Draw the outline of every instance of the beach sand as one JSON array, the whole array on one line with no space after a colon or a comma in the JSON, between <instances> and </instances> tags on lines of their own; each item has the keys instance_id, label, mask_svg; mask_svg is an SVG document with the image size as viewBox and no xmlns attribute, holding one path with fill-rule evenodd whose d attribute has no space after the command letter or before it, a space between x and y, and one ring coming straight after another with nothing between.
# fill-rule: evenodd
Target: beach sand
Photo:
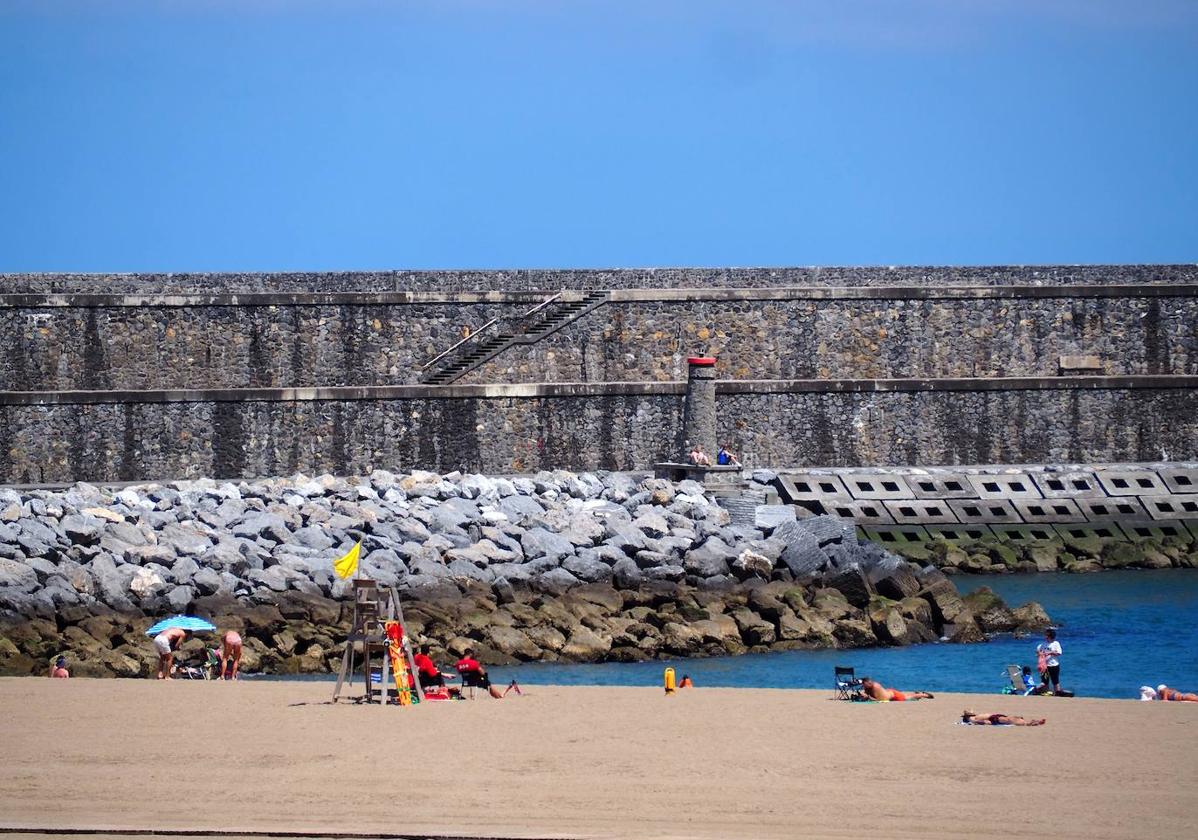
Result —
<instances>
[{"instance_id":1,"label":"beach sand","mask_svg":"<svg viewBox=\"0 0 1198 840\"><path fill-rule=\"evenodd\" d=\"M944 694L930 701L883 705L833 702L829 692L695 688L667 698L657 689L529 686L522 698L425 704L410 708L327 704L332 684L308 682L205 682L0 678L0 705L4 720L0 767L0 821L5 827L310 831L529 837L851 837L939 838L1040 836L1058 838L1184 837L1198 833L1198 704ZM963 707L1049 718L1041 728L964 727L955 723Z\"/></svg>"}]
</instances>

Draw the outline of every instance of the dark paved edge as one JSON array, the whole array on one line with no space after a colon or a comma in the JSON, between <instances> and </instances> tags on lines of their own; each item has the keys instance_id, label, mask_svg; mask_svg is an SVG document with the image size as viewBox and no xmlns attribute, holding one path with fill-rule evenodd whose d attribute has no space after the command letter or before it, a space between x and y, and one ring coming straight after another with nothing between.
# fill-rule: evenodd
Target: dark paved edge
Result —
<instances>
[{"instance_id":1,"label":"dark paved edge","mask_svg":"<svg viewBox=\"0 0 1198 840\"><path fill-rule=\"evenodd\" d=\"M678 396L685 394L684 382L621 382L577 383L535 383L492 385L454 385L346 386L299 388L254 388L175 390L35 391L0 392L0 406L27 406L85 404L247 402L311 402L326 401L462 399L525 399L577 397ZM1146 375L1142 376L1082 376L942 378L791 380L721 380L716 383L717 394L860 393L880 392L1078 390L1153 390L1198 389L1198 375Z\"/></svg>"},{"instance_id":2,"label":"dark paved edge","mask_svg":"<svg viewBox=\"0 0 1198 840\"><path fill-rule=\"evenodd\" d=\"M60 828L0 826L1 835L141 837L290 838L341 840L562 840L572 835L558 834L544 838L522 835L492 835L371 832L240 830L173 829Z\"/></svg>"},{"instance_id":3,"label":"dark paved edge","mask_svg":"<svg viewBox=\"0 0 1198 840\"><path fill-rule=\"evenodd\" d=\"M975 300L998 299L1175 298L1198 297L1198 283L1154 283L1150 284L1078 284L975 286L970 285L920 286L829 286L669 288L610 289L611 303L765 300ZM134 307L157 308L276 306L379 306L446 305L477 303L536 303L561 289L534 290L301 292L252 292L204 294L190 292L172 293L89 293L81 292L0 294L0 308L117 308Z\"/></svg>"}]
</instances>

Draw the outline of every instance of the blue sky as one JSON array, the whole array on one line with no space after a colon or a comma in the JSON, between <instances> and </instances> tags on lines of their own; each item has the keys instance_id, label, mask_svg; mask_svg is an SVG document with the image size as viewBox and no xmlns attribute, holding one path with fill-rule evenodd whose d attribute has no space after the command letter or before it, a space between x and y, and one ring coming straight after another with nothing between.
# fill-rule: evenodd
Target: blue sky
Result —
<instances>
[{"instance_id":1,"label":"blue sky","mask_svg":"<svg viewBox=\"0 0 1198 840\"><path fill-rule=\"evenodd\" d=\"M0 271L262 270L577 266L1198 262L1198 4L1189 0L792 0L788 2L440 0L436 2L164 0L136 3L0 1Z\"/></svg>"}]
</instances>

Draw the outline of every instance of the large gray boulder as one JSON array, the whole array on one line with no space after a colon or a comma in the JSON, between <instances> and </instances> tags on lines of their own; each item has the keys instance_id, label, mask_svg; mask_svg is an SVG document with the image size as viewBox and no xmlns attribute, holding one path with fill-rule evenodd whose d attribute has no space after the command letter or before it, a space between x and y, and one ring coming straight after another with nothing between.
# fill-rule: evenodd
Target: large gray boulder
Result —
<instances>
[{"instance_id":1,"label":"large gray boulder","mask_svg":"<svg viewBox=\"0 0 1198 840\"><path fill-rule=\"evenodd\" d=\"M518 524L527 518L538 517L545 513L545 508L532 497L524 495L516 495L502 498L495 507L504 514L513 522Z\"/></svg>"},{"instance_id":2,"label":"large gray boulder","mask_svg":"<svg viewBox=\"0 0 1198 840\"><path fill-rule=\"evenodd\" d=\"M711 576L729 574L729 563L736 558L736 550L716 536L708 539L700 546L689 551L684 555L683 564L685 571L690 574L705 578Z\"/></svg>"},{"instance_id":3,"label":"large gray boulder","mask_svg":"<svg viewBox=\"0 0 1198 840\"><path fill-rule=\"evenodd\" d=\"M855 607L862 608L867 607L874 592L864 572L859 567L851 567L844 569L830 571L823 576L823 585L841 592L849 603Z\"/></svg>"},{"instance_id":4,"label":"large gray boulder","mask_svg":"<svg viewBox=\"0 0 1198 840\"><path fill-rule=\"evenodd\" d=\"M611 580L613 574L612 567L600 560L595 550L583 549L577 555L566 558L561 567L581 580L588 582L599 582Z\"/></svg>"},{"instance_id":5,"label":"large gray boulder","mask_svg":"<svg viewBox=\"0 0 1198 840\"><path fill-rule=\"evenodd\" d=\"M642 571L635 561L630 558L625 557L614 564L612 568L613 576L613 582L618 589L635 589L640 586L644 578Z\"/></svg>"},{"instance_id":6,"label":"large gray boulder","mask_svg":"<svg viewBox=\"0 0 1198 840\"><path fill-rule=\"evenodd\" d=\"M534 560L544 557L557 562L574 553L575 546L567 539L543 528L533 528L524 533L521 539L521 546L526 560Z\"/></svg>"},{"instance_id":7,"label":"large gray boulder","mask_svg":"<svg viewBox=\"0 0 1198 840\"><path fill-rule=\"evenodd\" d=\"M235 536L249 539L264 538L280 543L288 542L291 535L283 518L277 515L265 513L256 513L250 515L232 526L231 533Z\"/></svg>"},{"instance_id":8,"label":"large gray boulder","mask_svg":"<svg viewBox=\"0 0 1198 840\"><path fill-rule=\"evenodd\" d=\"M814 536L822 547L835 543L843 542L856 543L856 527L852 520L844 519L827 514L805 518L800 521L800 525Z\"/></svg>"},{"instance_id":9,"label":"large gray boulder","mask_svg":"<svg viewBox=\"0 0 1198 840\"><path fill-rule=\"evenodd\" d=\"M541 574L533 579L533 587L538 591L553 595L560 595L582 583L579 579L564 568L555 568Z\"/></svg>"},{"instance_id":10,"label":"large gray boulder","mask_svg":"<svg viewBox=\"0 0 1198 840\"><path fill-rule=\"evenodd\" d=\"M60 524L63 532L73 545L93 545L99 542L100 535L103 525L102 521L93 516L77 514L71 514L64 517Z\"/></svg>"},{"instance_id":11,"label":"large gray boulder","mask_svg":"<svg viewBox=\"0 0 1198 840\"><path fill-rule=\"evenodd\" d=\"M212 547L213 541L206 533L194 527L171 523L158 532L158 544L167 548L175 555L182 555L199 556Z\"/></svg>"},{"instance_id":12,"label":"large gray boulder","mask_svg":"<svg viewBox=\"0 0 1198 840\"><path fill-rule=\"evenodd\" d=\"M900 600L916 594L922 586L909 563L896 556L876 565L867 572L868 580L878 594L894 600Z\"/></svg>"},{"instance_id":13,"label":"large gray boulder","mask_svg":"<svg viewBox=\"0 0 1198 840\"><path fill-rule=\"evenodd\" d=\"M780 556L781 561L799 582L812 582L827 565L828 559L820 547L818 539L800 523L787 521L783 523L773 531L770 539L782 542L784 546Z\"/></svg>"},{"instance_id":14,"label":"large gray boulder","mask_svg":"<svg viewBox=\"0 0 1198 840\"><path fill-rule=\"evenodd\" d=\"M10 590L21 593L32 592L38 585L38 578L34 570L26 564L12 560L0 558L0 589Z\"/></svg>"}]
</instances>

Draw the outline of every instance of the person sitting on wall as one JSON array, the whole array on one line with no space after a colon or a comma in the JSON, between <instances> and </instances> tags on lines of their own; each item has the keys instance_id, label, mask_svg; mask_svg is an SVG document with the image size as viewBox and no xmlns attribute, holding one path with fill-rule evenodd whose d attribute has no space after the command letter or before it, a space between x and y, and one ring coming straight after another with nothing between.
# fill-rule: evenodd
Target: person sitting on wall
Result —
<instances>
[{"instance_id":1,"label":"person sitting on wall","mask_svg":"<svg viewBox=\"0 0 1198 840\"><path fill-rule=\"evenodd\" d=\"M688 456L690 463L697 466L711 466L711 462L710 458L704 451L700 445L695 444L692 448Z\"/></svg>"},{"instance_id":2,"label":"person sitting on wall","mask_svg":"<svg viewBox=\"0 0 1198 840\"><path fill-rule=\"evenodd\" d=\"M726 443L719 447L717 454L717 464L729 466L742 466L735 455L730 449Z\"/></svg>"}]
</instances>

